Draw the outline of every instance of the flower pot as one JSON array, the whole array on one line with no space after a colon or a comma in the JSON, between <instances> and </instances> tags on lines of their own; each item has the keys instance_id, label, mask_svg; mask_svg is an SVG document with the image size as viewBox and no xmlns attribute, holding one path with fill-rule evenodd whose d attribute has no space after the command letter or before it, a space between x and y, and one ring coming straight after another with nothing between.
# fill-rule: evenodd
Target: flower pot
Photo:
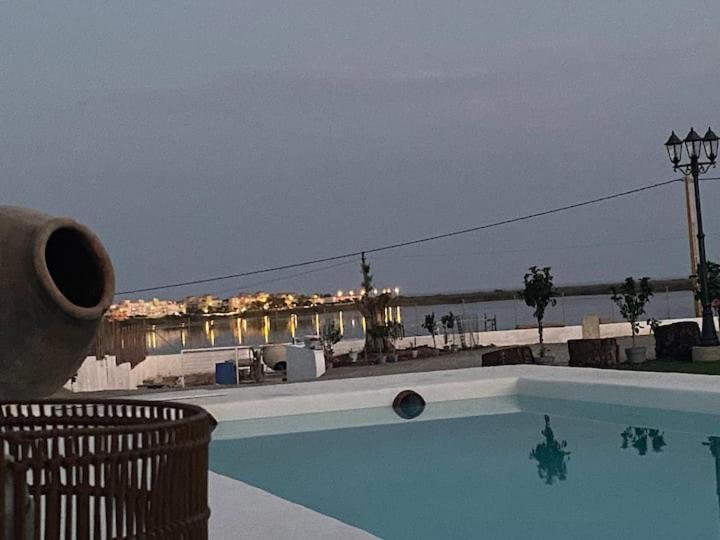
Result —
<instances>
[{"instance_id":1,"label":"flower pot","mask_svg":"<svg viewBox=\"0 0 720 540\"><path fill-rule=\"evenodd\" d=\"M349 358L351 363L356 363L358 359L358 354L360 353L353 351L352 350L349 354Z\"/></svg>"},{"instance_id":2,"label":"flower pot","mask_svg":"<svg viewBox=\"0 0 720 540\"><path fill-rule=\"evenodd\" d=\"M377 357L376 362L378 364L386 364L387 358L385 354L381 354Z\"/></svg>"},{"instance_id":3,"label":"flower pot","mask_svg":"<svg viewBox=\"0 0 720 540\"><path fill-rule=\"evenodd\" d=\"M646 347L631 347L625 349L626 358L628 362L635 364L641 363L646 361Z\"/></svg>"},{"instance_id":4,"label":"flower pot","mask_svg":"<svg viewBox=\"0 0 720 540\"><path fill-rule=\"evenodd\" d=\"M97 237L86 227L66 218L56 218L28 209L13 207L0 207L0 296L3 306L0 310L0 399L33 398L45 397L58 390L78 369L90 351L103 315L111 303L114 295L114 275L109 256Z\"/></svg>"},{"instance_id":5,"label":"flower pot","mask_svg":"<svg viewBox=\"0 0 720 540\"><path fill-rule=\"evenodd\" d=\"M391 353L387 355L387 362L390 363L394 363L398 362L398 354L396 351L395 353Z\"/></svg>"},{"instance_id":6,"label":"flower pot","mask_svg":"<svg viewBox=\"0 0 720 540\"><path fill-rule=\"evenodd\" d=\"M416 359L418 356L418 350L414 349L410 351L411 358Z\"/></svg>"},{"instance_id":7,"label":"flower pot","mask_svg":"<svg viewBox=\"0 0 720 540\"><path fill-rule=\"evenodd\" d=\"M540 356L535 358L534 360L536 364L541 365L553 365L555 362L555 357L546 355L544 356Z\"/></svg>"}]
</instances>

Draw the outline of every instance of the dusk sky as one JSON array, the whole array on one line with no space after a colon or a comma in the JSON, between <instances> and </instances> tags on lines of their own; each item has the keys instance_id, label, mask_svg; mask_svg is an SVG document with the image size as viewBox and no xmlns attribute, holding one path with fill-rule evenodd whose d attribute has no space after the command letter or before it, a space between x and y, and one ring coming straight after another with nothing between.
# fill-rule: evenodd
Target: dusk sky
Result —
<instances>
[{"instance_id":1,"label":"dusk sky","mask_svg":"<svg viewBox=\"0 0 720 540\"><path fill-rule=\"evenodd\" d=\"M77 219L97 231L114 260L118 291L244 271L360 250L523 215L676 177L662 147L672 128L684 136L692 124L702 135L710 124L720 133L720 93L718 87L720 4L716 1L577 1L537 0L372 2L263 0L255 2L5 2L0 5L0 151L2 204L21 205ZM529 265L552 265L557 284L619 280L626 276L681 277L690 274L683 187L679 184L527 222L384 253L371 259L377 284L415 292L518 287ZM331 291L359 286L359 261L310 274L306 268L160 292L163 298L210 291L226 296L240 289ZM720 181L702 184L709 257L720 258Z\"/></svg>"}]
</instances>

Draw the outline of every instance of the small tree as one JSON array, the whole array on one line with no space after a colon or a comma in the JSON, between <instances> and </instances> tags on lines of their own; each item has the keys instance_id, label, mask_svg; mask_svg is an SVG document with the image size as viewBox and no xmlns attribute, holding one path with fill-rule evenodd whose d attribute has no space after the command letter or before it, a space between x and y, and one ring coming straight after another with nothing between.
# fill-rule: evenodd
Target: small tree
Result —
<instances>
[{"instance_id":1,"label":"small tree","mask_svg":"<svg viewBox=\"0 0 720 540\"><path fill-rule=\"evenodd\" d=\"M323 351L326 362L331 362L334 355L334 345L338 343L342 339L342 335L339 328L335 326L334 320L323 326L320 336L320 342L323 348Z\"/></svg>"},{"instance_id":2,"label":"small tree","mask_svg":"<svg viewBox=\"0 0 720 540\"><path fill-rule=\"evenodd\" d=\"M370 272L370 266L362 252L361 263L362 279L361 296L356 302L358 309L364 317L366 325L365 344L365 353L374 353L387 352L390 348L387 331L384 327L386 323L385 316L385 310L391 299L390 294L384 293L376 295L372 279L374 278Z\"/></svg>"},{"instance_id":3,"label":"small tree","mask_svg":"<svg viewBox=\"0 0 720 540\"><path fill-rule=\"evenodd\" d=\"M441 317L441 324L443 328L444 338L444 342L446 346L448 342L448 333L451 333L455 325L456 318L452 312L449 312L448 314Z\"/></svg>"},{"instance_id":4,"label":"small tree","mask_svg":"<svg viewBox=\"0 0 720 540\"><path fill-rule=\"evenodd\" d=\"M433 342L433 347L436 348L436 333L437 329L436 325L434 311L432 313L425 315L424 321L422 327L428 331L431 334Z\"/></svg>"},{"instance_id":5,"label":"small tree","mask_svg":"<svg viewBox=\"0 0 720 540\"><path fill-rule=\"evenodd\" d=\"M545 357L545 352L543 330L543 320L547 306L555 306L557 302L558 291L554 286L550 267L539 268L533 265L524 276L524 289L520 294L521 297L529 307L534 308L533 316L537 319L540 349L540 357Z\"/></svg>"},{"instance_id":6,"label":"small tree","mask_svg":"<svg viewBox=\"0 0 720 540\"><path fill-rule=\"evenodd\" d=\"M645 307L653 295L653 288L649 277L644 277L637 281L631 277L627 277L619 290L613 287L612 292L613 292L612 299L618 307L623 318L630 323L632 331L632 339L633 349L636 345L635 337L639 332L639 320L645 313Z\"/></svg>"}]
</instances>

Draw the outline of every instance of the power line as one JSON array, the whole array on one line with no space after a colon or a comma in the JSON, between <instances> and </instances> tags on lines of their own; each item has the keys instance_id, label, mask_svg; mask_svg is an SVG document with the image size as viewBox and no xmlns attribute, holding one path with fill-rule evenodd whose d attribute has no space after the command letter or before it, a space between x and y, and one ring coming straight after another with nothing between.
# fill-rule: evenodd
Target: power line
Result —
<instances>
[{"instance_id":1,"label":"power line","mask_svg":"<svg viewBox=\"0 0 720 540\"><path fill-rule=\"evenodd\" d=\"M510 254L541 251L559 251L571 249L587 249L601 247L610 247L626 245L636 245L672 241L688 240L686 236L678 236L674 237L665 237L650 239L643 239L612 242L606 242L587 244L577 244L560 246L538 247L481 251L470 251L438 253L427 253L408 255L395 255L387 257L381 256L375 259L398 258L419 259L428 258L451 257L476 256L482 256L502 254Z\"/></svg>"},{"instance_id":2,"label":"power line","mask_svg":"<svg viewBox=\"0 0 720 540\"><path fill-rule=\"evenodd\" d=\"M244 272L173 283L118 292L117 295L131 294L168 289L244 277L277 271L319 264L325 262L331 262L358 256L362 253L376 253L429 242L457 236L510 224L521 222L610 200L665 186L677 182L682 182L683 178L672 179L625 191L522 216L506 219L483 225L457 230L450 232L398 243L390 244L369 249L361 250L338 255Z\"/></svg>"}]
</instances>

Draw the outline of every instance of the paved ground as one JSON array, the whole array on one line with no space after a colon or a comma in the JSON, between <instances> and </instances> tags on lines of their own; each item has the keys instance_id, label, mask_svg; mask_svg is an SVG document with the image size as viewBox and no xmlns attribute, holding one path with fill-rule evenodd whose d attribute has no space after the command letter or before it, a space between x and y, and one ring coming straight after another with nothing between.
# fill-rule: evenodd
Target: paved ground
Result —
<instances>
[{"instance_id":1,"label":"paved ground","mask_svg":"<svg viewBox=\"0 0 720 540\"><path fill-rule=\"evenodd\" d=\"M351 378L392 374L468 368L481 366L481 358L483 354L498 349L493 347L466 351L460 351L456 353L434 357L411 360L407 360L392 364L335 368L328 371L323 379ZM569 358L567 343L546 344L546 354L556 357L556 362L566 366ZM654 347L654 338L650 336L637 336L636 341L638 346L646 346L648 359L652 360L655 356ZM632 346L632 339L628 337L617 338L619 343L621 358L624 358L624 348ZM532 346L534 356L539 356L539 346Z\"/></svg>"},{"instance_id":2,"label":"paved ground","mask_svg":"<svg viewBox=\"0 0 720 540\"><path fill-rule=\"evenodd\" d=\"M319 381L395 374L425 372L480 367L482 354L495 350L495 346L467 351L462 351L452 354L445 354L441 356L402 361L397 363L380 365L339 367L330 369ZM155 393L178 390L173 388L141 389L134 391L112 391L90 392L83 393L81 397L101 396L105 397L120 396L130 394ZM546 344L548 355L554 356L557 362L567 366L568 356L567 344L563 343ZM637 346L647 346L648 359L654 359L654 338L650 336L638 336L637 341ZM265 384L277 384L283 382L280 374L271 373L267 376ZM631 337L618 338L621 351L621 357L624 358L624 348L631 346ZM73 394L65 390L61 390L54 397L79 397L78 394ZM657 368L658 363L645 364L650 370L665 371ZM246 383L237 386L241 388L258 387L256 383ZM199 389L213 389L217 386L200 386L192 388ZM539 346L532 346L534 355L539 356ZM683 370L671 369L667 371L685 371Z\"/></svg>"}]
</instances>

